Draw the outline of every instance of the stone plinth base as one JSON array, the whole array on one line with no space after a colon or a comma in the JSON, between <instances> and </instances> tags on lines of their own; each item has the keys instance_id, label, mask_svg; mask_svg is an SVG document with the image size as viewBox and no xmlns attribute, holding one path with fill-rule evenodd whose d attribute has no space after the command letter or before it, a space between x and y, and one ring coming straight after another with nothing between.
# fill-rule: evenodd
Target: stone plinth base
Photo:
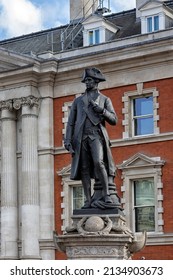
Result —
<instances>
[{"instance_id":1,"label":"stone plinth base","mask_svg":"<svg viewBox=\"0 0 173 280\"><path fill-rule=\"evenodd\" d=\"M73 259L104 260L102 259L126 260L130 259L133 254L143 248L146 242L146 234L144 233L134 234L127 228L125 218L119 214L109 214L109 216L105 214L87 216L87 214L82 216L80 212L79 215L73 215L73 225L67 228L65 235L60 235L54 234L54 239L55 245L57 249L66 253L68 259Z\"/></svg>"},{"instance_id":2,"label":"stone plinth base","mask_svg":"<svg viewBox=\"0 0 173 280\"><path fill-rule=\"evenodd\" d=\"M85 236L81 236L74 234L76 235L66 235L56 236L56 244L58 244L59 249L66 253L68 259L80 259L85 260L83 259L93 260L113 259L117 260L128 259L132 256L128 250L128 244L132 244L132 238L121 234L119 236L115 235L95 236L91 235Z\"/></svg>"}]
</instances>

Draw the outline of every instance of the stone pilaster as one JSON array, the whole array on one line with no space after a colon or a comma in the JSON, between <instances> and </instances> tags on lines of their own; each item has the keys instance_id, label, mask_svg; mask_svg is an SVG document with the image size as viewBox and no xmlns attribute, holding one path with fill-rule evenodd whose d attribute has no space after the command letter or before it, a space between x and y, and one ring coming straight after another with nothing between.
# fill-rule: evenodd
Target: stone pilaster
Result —
<instances>
[{"instance_id":1,"label":"stone pilaster","mask_svg":"<svg viewBox=\"0 0 173 280\"><path fill-rule=\"evenodd\" d=\"M17 174L16 151L16 119L15 112L12 105L12 99L7 101L3 101L0 103L1 111L1 123L2 127L1 142L1 157L2 173L1 184L1 259L18 259L18 243L17 245L18 237L18 229L17 190Z\"/></svg>"},{"instance_id":2,"label":"stone pilaster","mask_svg":"<svg viewBox=\"0 0 173 280\"><path fill-rule=\"evenodd\" d=\"M39 195L38 172L38 127L37 129L38 123L37 123L39 104L39 99L29 96L29 97L14 101L14 106L20 108L18 107L22 106L22 192L22 205L21 209L22 213L21 215L22 219L22 259L40 259L39 236Z\"/></svg>"}]
</instances>

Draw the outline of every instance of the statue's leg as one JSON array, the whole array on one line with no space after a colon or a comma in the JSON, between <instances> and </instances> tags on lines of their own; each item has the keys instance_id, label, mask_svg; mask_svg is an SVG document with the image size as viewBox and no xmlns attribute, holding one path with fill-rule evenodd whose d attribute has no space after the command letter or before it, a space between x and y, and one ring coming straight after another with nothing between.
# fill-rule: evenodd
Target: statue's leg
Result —
<instances>
[{"instance_id":1,"label":"statue's leg","mask_svg":"<svg viewBox=\"0 0 173 280\"><path fill-rule=\"evenodd\" d=\"M104 161L104 149L102 141L100 138L97 138L92 141L90 141L90 145L91 153L94 165L96 176L99 180L102 186L103 198L106 203L112 203L112 201L110 197L109 189L109 185L108 176Z\"/></svg>"},{"instance_id":2,"label":"statue's leg","mask_svg":"<svg viewBox=\"0 0 173 280\"><path fill-rule=\"evenodd\" d=\"M86 199L84 206L81 208L90 208L91 202L91 185L90 170L89 161L90 163L89 152L89 151L87 147L87 139L82 143L81 154L81 178L84 191L84 192Z\"/></svg>"}]
</instances>

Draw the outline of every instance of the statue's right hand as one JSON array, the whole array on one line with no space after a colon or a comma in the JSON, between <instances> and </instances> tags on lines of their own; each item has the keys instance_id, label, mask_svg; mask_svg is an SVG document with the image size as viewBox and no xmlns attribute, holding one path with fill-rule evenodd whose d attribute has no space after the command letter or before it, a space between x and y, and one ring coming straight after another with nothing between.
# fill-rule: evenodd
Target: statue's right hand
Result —
<instances>
[{"instance_id":1,"label":"statue's right hand","mask_svg":"<svg viewBox=\"0 0 173 280\"><path fill-rule=\"evenodd\" d=\"M75 153L72 147L71 143L65 143L64 145L65 149L69 151L71 153L72 157Z\"/></svg>"}]
</instances>

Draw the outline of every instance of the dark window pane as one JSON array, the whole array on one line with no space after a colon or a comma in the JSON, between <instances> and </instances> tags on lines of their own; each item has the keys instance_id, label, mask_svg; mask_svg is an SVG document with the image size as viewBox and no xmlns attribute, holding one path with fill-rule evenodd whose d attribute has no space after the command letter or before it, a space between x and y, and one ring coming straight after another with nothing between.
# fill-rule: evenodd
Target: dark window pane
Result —
<instances>
[{"instance_id":1,"label":"dark window pane","mask_svg":"<svg viewBox=\"0 0 173 280\"><path fill-rule=\"evenodd\" d=\"M73 209L79 209L83 206L84 202L84 194L82 186L80 187L73 187Z\"/></svg>"},{"instance_id":2,"label":"dark window pane","mask_svg":"<svg viewBox=\"0 0 173 280\"><path fill-rule=\"evenodd\" d=\"M144 205L147 206L151 206L155 205L155 201L154 186L154 180L152 179L149 179L145 180L138 180L134 181L134 200L135 206L140 206Z\"/></svg>"},{"instance_id":3,"label":"dark window pane","mask_svg":"<svg viewBox=\"0 0 173 280\"><path fill-rule=\"evenodd\" d=\"M153 117L149 117L147 118L135 119L135 136L140 135L152 134L154 132L154 128Z\"/></svg>"},{"instance_id":4,"label":"dark window pane","mask_svg":"<svg viewBox=\"0 0 173 280\"><path fill-rule=\"evenodd\" d=\"M159 16L154 16L154 31L155 31L159 30Z\"/></svg>"},{"instance_id":5,"label":"dark window pane","mask_svg":"<svg viewBox=\"0 0 173 280\"><path fill-rule=\"evenodd\" d=\"M93 45L93 31L89 31L89 45Z\"/></svg>"},{"instance_id":6,"label":"dark window pane","mask_svg":"<svg viewBox=\"0 0 173 280\"><path fill-rule=\"evenodd\" d=\"M153 114L153 97L151 96L144 98L138 98L134 99L134 116L141 116L146 115Z\"/></svg>"},{"instance_id":7,"label":"dark window pane","mask_svg":"<svg viewBox=\"0 0 173 280\"><path fill-rule=\"evenodd\" d=\"M151 231L155 231L155 207L149 206L151 207L146 207L136 208L135 211L135 227L137 232L142 231L147 231L147 232Z\"/></svg>"},{"instance_id":8,"label":"dark window pane","mask_svg":"<svg viewBox=\"0 0 173 280\"><path fill-rule=\"evenodd\" d=\"M147 18L147 32L152 32L152 17L148 17L150 18Z\"/></svg>"},{"instance_id":9,"label":"dark window pane","mask_svg":"<svg viewBox=\"0 0 173 280\"><path fill-rule=\"evenodd\" d=\"M99 30L95 30L95 44L101 43L100 42L100 35Z\"/></svg>"}]
</instances>

